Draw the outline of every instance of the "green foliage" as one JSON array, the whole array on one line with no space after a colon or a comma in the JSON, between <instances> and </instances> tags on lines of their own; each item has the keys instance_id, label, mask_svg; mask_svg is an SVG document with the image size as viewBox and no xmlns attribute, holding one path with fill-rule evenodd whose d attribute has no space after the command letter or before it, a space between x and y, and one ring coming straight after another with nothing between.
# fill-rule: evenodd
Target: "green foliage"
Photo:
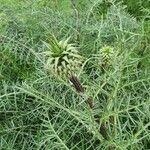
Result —
<instances>
[{"instance_id":1,"label":"green foliage","mask_svg":"<svg viewBox=\"0 0 150 150\"><path fill-rule=\"evenodd\" d=\"M145 16L146 14L147 16L147 11L145 10L150 10L150 1L148 0L142 1L144 0L123 0L123 4L126 5L127 5L127 9L129 13L136 17L140 18Z\"/></svg>"},{"instance_id":2,"label":"green foliage","mask_svg":"<svg viewBox=\"0 0 150 150\"><path fill-rule=\"evenodd\" d=\"M64 150L87 150L114 149L121 150L125 149L134 150L144 150L149 149L150 133L150 61L150 40L149 1L135 0L120 1L90 0L55 0L51 1L45 0L0 0L0 149L5 150ZM77 67L77 73L85 90L85 95L90 95L93 100L93 109L89 108L85 101L66 80L62 80L65 69L69 72L76 72L73 67ZM108 138L104 138L99 130L102 125L106 127ZM56 79L55 76L51 76L52 73L61 77ZM45 65L48 70L49 75L45 69ZM80 54L85 58L82 60ZM68 37L71 37L69 41Z\"/></svg>"}]
</instances>

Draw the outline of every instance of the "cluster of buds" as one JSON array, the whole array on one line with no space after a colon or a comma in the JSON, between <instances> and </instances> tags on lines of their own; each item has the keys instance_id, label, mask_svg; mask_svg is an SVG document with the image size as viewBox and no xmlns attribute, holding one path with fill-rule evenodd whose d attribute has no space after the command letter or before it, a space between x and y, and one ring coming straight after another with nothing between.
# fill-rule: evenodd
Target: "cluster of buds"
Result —
<instances>
[{"instance_id":1,"label":"cluster of buds","mask_svg":"<svg viewBox=\"0 0 150 150\"><path fill-rule=\"evenodd\" d=\"M110 65L111 63L112 58L113 58L114 53L114 49L112 47L108 46L105 46L100 49L101 65L105 67Z\"/></svg>"}]
</instances>

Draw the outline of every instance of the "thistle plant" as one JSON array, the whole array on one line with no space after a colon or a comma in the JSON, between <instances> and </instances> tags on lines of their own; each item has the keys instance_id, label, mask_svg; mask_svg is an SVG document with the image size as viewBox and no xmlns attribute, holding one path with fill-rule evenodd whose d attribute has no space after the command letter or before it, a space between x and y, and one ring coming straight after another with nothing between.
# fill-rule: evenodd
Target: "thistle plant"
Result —
<instances>
[{"instance_id":1,"label":"thistle plant","mask_svg":"<svg viewBox=\"0 0 150 150\"><path fill-rule=\"evenodd\" d=\"M76 44L70 44L68 43L70 38L68 38L65 40L58 41L56 38L57 37L52 36L49 40L49 43L44 42L47 48L46 55L48 56L46 66L45 66L47 70L51 72L53 74L63 77L68 77L73 74L79 69L82 62L82 58L81 55L79 55L77 48L75 45Z\"/></svg>"},{"instance_id":2,"label":"thistle plant","mask_svg":"<svg viewBox=\"0 0 150 150\"><path fill-rule=\"evenodd\" d=\"M93 107L92 100L92 99L85 95L85 90L80 81L76 75L76 72L79 70L82 63L82 56L78 54L77 47L76 48L75 44L69 44L69 39L71 38L68 38L65 40L58 41L55 36L53 36L49 39L49 43L44 42L44 43L48 49L47 49L46 53L45 51L47 58L48 56L45 68L48 70L53 74L58 76L62 78L67 78L73 85L77 92L78 93L79 93L82 98L84 98L86 97L87 101L87 103L91 109Z\"/></svg>"},{"instance_id":3,"label":"thistle plant","mask_svg":"<svg viewBox=\"0 0 150 150\"><path fill-rule=\"evenodd\" d=\"M67 77L69 80L73 85L79 95L84 99L85 99L86 104L88 105L90 109L92 109L94 108L93 99L91 96L87 95L84 88L82 84L78 78L75 74L75 73L79 68L80 67L82 62L82 58L79 54L76 47L75 48L75 44L69 44L69 37L68 39L59 41L53 36L49 41L49 43L44 42L44 43L48 49L46 52L45 52L48 57L47 59L46 68L52 73L61 77ZM108 47L104 47L101 51L101 53L103 60L106 60L110 58L113 53L112 52L112 48ZM103 122L100 128L100 132L105 139L108 139L105 125L104 126ZM94 116L96 122L99 124L99 123L97 120L97 116Z\"/></svg>"}]
</instances>

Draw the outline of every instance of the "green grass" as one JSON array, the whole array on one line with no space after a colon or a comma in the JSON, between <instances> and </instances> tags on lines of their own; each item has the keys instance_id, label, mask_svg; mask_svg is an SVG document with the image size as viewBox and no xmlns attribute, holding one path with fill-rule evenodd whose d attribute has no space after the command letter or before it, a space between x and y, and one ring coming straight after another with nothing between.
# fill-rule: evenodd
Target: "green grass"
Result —
<instances>
[{"instance_id":1,"label":"green grass","mask_svg":"<svg viewBox=\"0 0 150 150\"><path fill-rule=\"evenodd\" d=\"M134 0L123 1L123 2L99 0L78 0L73 3L73 0L56 0L52 1L44 0L0 0L0 150L102 150L108 150L112 149L121 150L146 150L150 149L150 19L150 12L148 6L149 1L145 1L145 3L139 0L134 7ZM47 41L51 35L56 36L58 40L71 37L70 42L76 43L80 54L84 57L84 62L77 74L85 90L85 94L92 97L94 105L92 109L87 105L86 100L78 94L68 80L64 80L61 76L55 77L45 69L46 59L43 53L46 49L42 41ZM114 54L109 60L109 64L102 65L102 58L99 51L105 46L109 46L113 48ZM100 130L101 125L105 125L108 138L105 138ZM95 121L95 115L98 121Z\"/></svg>"}]
</instances>

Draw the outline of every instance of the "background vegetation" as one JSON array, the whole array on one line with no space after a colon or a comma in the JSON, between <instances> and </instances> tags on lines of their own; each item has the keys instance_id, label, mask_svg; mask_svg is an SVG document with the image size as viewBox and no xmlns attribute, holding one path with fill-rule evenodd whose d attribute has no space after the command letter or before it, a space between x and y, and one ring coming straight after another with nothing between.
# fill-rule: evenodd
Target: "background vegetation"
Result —
<instances>
[{"instance_id":1,"label":"background vegetation","mask_svg":"<svg viewBox=\"0 0 150 150\"><path fill-rule=\"evenodd\" d=\"M0 0L0 149L3 150L97 150L103 149L130 150L146 150L150 149L150 0L144 0L79 0ZM80 55L84 57L83 67L77 73L86 91L86 94L91 96L94 104L94 108L90 109L83 99L74 89L67 80L53 76L50 69L50 73L45 70L46 59L42 54L47 49L42 41L47 41L52 34L59 40L70 38L70 42L75 43L78 48ZM109 64L103 66L100 62L103 61L99 54L106 45L113 49L113 56L109 56ZM98 128L104 123L109 138L104 138ZM94 121L96 115L99 123ZM110 118L114 118L112 122Z\"/></svg>"}]
</instances>

